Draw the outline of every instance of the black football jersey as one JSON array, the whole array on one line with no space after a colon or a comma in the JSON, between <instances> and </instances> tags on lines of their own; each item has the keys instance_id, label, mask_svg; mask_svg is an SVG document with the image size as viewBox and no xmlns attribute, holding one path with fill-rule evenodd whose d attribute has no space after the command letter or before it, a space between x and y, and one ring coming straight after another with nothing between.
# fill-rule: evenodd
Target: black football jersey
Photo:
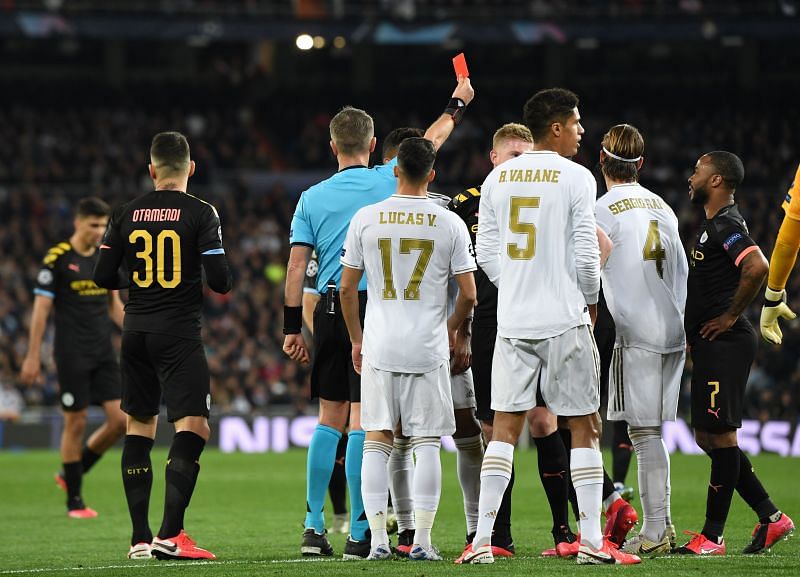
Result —
<instances>
[{"instance_id":1,"label":"black football jersey","mask_svg":"<svg viewBox=\"0 0 800 577\"><path fill-rule=\"evenodd\" d=\"M711 219L704 220L690 255L690 266L688 280L685 325L687 336L690 340L698 335L702 323L718 316L727 310L739 285L741 273L739 266L746 255L758 248L755 242L750 238L747 226L735 203L722 209ZM748 322L742 316L739 322Z\"/></svg>"},{"instance_id":2,"label":"black football jersey","mask_svg":"<svg viewBox=\"0 0 800 577\"><path fill-rule=\"evenodd\" d=\"M475 309L473 324L484 326L497 326L498 289L479 266L474 273L476 283L478 304ZM451 211L456 213L466 223L474 248L479 222L480 187L468 189L452 198L448 206Z\"/></svg>"},{"instance_id":3,"label":"black football jersey","mask_svg":"<svg viewBox=\"0 0 800 577\"><path fill-rule=\"evenodd\" d=\"M109 313L109 297L107 289L98 287L92 279L93 270L99 257L99 252L95 250L91 256L82 256L75 251L69 242L62 242L48 250L36 278L34 293L54 299L55 333L55 355L69 354L95 358L108 354L112 349L111 341L112 323Z\"/></svg>"},{"instance_id":4,"label":"black football jersey","mask_svg":"<svg viewBox=\"0 0 800 577\"><path fill-rule=\"evenodd\" d=\"M210 204L185 192L160 190L147 193L116 209L113 213L101 250L110 252L110 260L115 263L124 262L129 282L129 299L126 305L124 330L166 334L187 338L200 338L202 297L202 255L224 254L222 243L220 222L216 209Z\"/></svg>"}]
</instances>

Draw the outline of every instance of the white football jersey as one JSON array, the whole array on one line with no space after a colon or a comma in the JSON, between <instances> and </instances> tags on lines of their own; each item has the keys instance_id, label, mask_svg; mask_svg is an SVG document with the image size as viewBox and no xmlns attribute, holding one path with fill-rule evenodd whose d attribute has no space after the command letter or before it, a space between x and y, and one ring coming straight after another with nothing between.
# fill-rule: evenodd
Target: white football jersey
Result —
<instances>
[{"instance_id":1,"label":"white football jersey","mask_svg":"<svg viewBox=\"0 0 800 577\"><path fill-rule=\"evenodd\" d=\"M425 373L437 368L450 357L446 325L448 281L451 276L476 270L468 231L461 218L427 198L394 195L385 201L360 209L351 221L340 260L343 266L364 270L367 276L368 296L363 339L362 355L377 369L405 373Z\"/></svg>"},{"instance_id":2,"label":"white football jersey","mask_svg":"<svg viewBox=\"0 0 800 577\"><path fill-rule=\"evenodd\" d=\"M458 284L453 277L448 281L448 289L447 312L448 317L454 312L459 290ZM428 191L427 198L438 205L446 209L451 199L451 198L443 194Z\"/></svg>"},{"instance_id":3,"label":"white football jersey","mask_svg":"<svg viewBox=\"0 0 800 577\"><path fill-rule=\"evenodd\" d=\"M688 261L680 237L677 217L663 199L637 183L615 185L595 203L597 224L608 234L613 243L613 250L602 272L604 295L616 325L617 343L661 353L667 353L681 350L685 347L684 314L687 287Z\"/></svg>"},{"instance_id":4,"label":"white football jersey","mask_svg":"<svg viewBox=\"0 0 800 577\"><path fill-rule=\"evenodd\" d=\"M594 212L596 181L587 169L551 151L529 151L496 167L481 186L480 215L476 245L477 261L492 282L498 286L498 334L504 338L541 339L557 336L574 327L590 323L587 306L597 302L600 285L599 251Z\"/></svg>"}]
</instances>

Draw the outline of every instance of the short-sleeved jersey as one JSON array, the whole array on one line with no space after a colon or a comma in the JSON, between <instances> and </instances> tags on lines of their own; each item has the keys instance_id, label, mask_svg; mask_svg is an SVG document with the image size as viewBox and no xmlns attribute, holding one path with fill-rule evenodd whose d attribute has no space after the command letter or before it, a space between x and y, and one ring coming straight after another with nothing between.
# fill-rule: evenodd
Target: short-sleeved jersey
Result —
<instances>
[{"instance_id":1,"label":"short-sleeved jersey","mask_svg":"<svg viewBox=\"0 0 800 577\"><path fill-rule=\"evenodd\" d=\"M498 166L488 175L481 188L480 215L476 249L478 263L498 289L498 334L504 338L541 339L557 336L574 327L590 323L587 304L596 304L600 287L599 250L594 212L596 181L587 169L551 151L529 151Z\"/></svg>"},{"instance_id":2,"label":"short-sleeved jersey","mask_svg":"<svg viewBox=\"0 0 800 577\"><path fill-rule=\"evenodd\" d=\"M798 166L793 183L787 193L782 206L787 216L795 220L800 220L800 166Z\"/></svg>"},{"instance_id":3,"label":"short-sleeved jersey","mask_svg":"<svg viewBox=\"0 0 800 577\"><path fill-rule=\"evenodd\" d=\"M475 273L478 303L475 307L473 325L496 327L497 323L497 306L498 292L497 288L489 279L483 270L479 266ZM459 215L468 227L473 244L475 244L479 223L480 186L468 189L452 198L448 206L449 209Z\"/></svg>"},{"instance_id":4,"label":"short-sleeved jersey","mask_svg":"<svg viewBox=\"0 0 800 577\"><path fill-rule=\"evenodd\" d=\"M685 335L683 323L687 285L688 263L680 237L677 216L662 198L637 183L614 185L595 205L597 225L605 231L613 243L613 250L602 272L603 292L616 328L616 341L623 346L637 347L659 353L667 353L682 350L685 346Z\"/></svg>"},{"instance_id":5,"label":"short-sleeved jersey","mask_svg":"<svg viewBox=\"0 0 800 577\"><path fill-rule=\"evenodd\" d=\"M92 278L95 265L99 257L99 252L95 250L90 256L82 256L75 251L69 242L62 242L48 250L36 278L34 294L48 297L54 300L55 316L55 341L54 345L56 354L68 354L95 358L109 353L112 349L111 344L112 322L109 315L109 297L108 290L97 286Z\"/></svg>"},{"instance_id":6,"label":"short-sleeved jersey","mask_svg":"<svg viewBox=\"0 0 800 577\"><path fill-rule=\"evenodd\" d=\"M722 209L713 218L704 220L697 237L696 243L690 254L690 264L685 323L687 337L690 342L698 335L702 323L718 316L727 310L739 285L741 273L739 266L744 258L752 252L758 250L756 243L750 238L748 228L735 203ZM738 322L748 322L743 316Z\"/></svg>"},{"instance_id":7,"label":"short-sleeved jersey","mask_svg":"<svg viewBox=\"0 0 800 577\"><path fill-rule=\"evenodd\" d=\"M338 285L341 278L341 267L339 259L349 224L355 213L362 207L382 201L394 194L397 184L393 171L396 163L396 158L385 165L376 166L370 169L362 166L355 166L343 169L327 179L311 187L302 193L295 209L290 232L290 244L313 247L318 255L319 264L316 288L321 293L325 292L329 282L333 281ZM363 279L359 289L366 290L366 279Z\"/></svg>"},{"instance_id":8,"label":"short-sleeved jersey","mask_svg":"<svg viewBox=\"0 0 800 577\"><path fill-rule=\"evenodd\" d=\"M394 195L385 201L363 208L356 213L350 226L341 259L341 265L365 271L368 282L368 295L362 353L374 367L381 370L408 373L423 373L433 370L450 359L446 323L447 317L448 281L451 276L475 270L475 263L467 230L463 222L456 216L427 198Z\"/></svg>"},{"instance_id":9,"label":"short-sleeved jersey","mask_svg":"<svg viewBox=\"0 0 800 577\"><path fill-rule=\"evenodd\" d=\"M202 255L224 254L222 243L220 222L216 209L210 204L185 192L160 190L147 193L114 210L101 250L113 250L115 258L123 259L129 276L129 299L125 307L124 330L166 334L184 338L200 339L202 296Z\"/></svg>"}]
</instances>

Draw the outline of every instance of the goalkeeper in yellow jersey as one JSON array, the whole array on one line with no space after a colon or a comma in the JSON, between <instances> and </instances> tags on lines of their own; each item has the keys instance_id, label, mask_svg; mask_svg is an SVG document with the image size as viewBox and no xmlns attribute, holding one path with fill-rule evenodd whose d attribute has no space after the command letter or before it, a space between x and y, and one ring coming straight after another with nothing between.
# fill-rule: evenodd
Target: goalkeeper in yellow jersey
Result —
<instances>
[{"instance_id":1,"label":"goalkeeper in yellow jersey","mask_svg":"<svg viewBox=\"0 0 800 577\"><path fill-rule=\"evenodd\" d=\"M800 245L800 167L799 165L793 183L787 194L783 204L785 215L771 257L765 302L761 313L760 326L761 334L766 341L775 344L781 344L783 335L778 322L778 318L791 319L796 318L796 314L786 305L786 294L785 287L790 273L795 263Z\"/></svg>"}]
</instances>

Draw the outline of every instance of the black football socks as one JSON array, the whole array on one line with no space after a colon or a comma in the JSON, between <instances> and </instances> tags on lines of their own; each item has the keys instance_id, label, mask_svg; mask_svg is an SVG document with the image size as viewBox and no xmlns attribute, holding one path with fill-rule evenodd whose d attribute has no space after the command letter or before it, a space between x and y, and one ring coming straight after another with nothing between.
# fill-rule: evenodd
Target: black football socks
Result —
<instances>
[{"instance_id":1,"label":"black football socks","mask_svg":"<svg viewBox=\"0 0 800 577\"><path fill-rule=\"evenodd\" d=\"M612 466L612 477L614 481L624 484L629 470L633 450L633 446L628 434L628 424L624 421L614 421L613 427Z\"/></svg>"},{"instance_id":2,"label":"black football socks","mask_svg":"<svg viewBox=\"0 0 800 577\"><path fill-rule=\"evenodd\" d=\"M563 526L569 526L567 502L568 504L570 470L567 450L561 435L557 431L546 437L534 439L537 449L538 469L541 481L547 497L551 511L554 531Z\"/></svg>"},{"instance_id":3,"label":"black football socks","mask_svg":"<svg viewBox=\"0 0 800 577\"><path fill-rule=\"evenodd\" d=\"M83 468L80 461L68 463L62 463L63 469L63 476L67 489L67 506L68 510L73 510L84 509L85 507L81 497L81 491Z\"/></svg>"},{"instance_id":4,"label":"black football socks","mask_svg":"<svg viewBox=\"0 0 800 577\"><path fill-rule=\"evenodd\" d=\"M175 434L168 458L165 475L166 489L164 515L161 527L158 533L159 538L167 539L177 536L184 526L184 513L190 502L200 468L199 459L205 445L205 440L195 433L188 431L182 431Z\"/></svg>"},{"instance_id":5,"label":"black football socks","mask_svg":"<svg viewBox=\"0 0 800 577\"><path fill-rule=\"evenodd\" d=\"M133 545L143 542L148 543L152 542L152 533L148 523L149 503L153 479L153 475L150 454L154 441L146 437L135 435L125 435L122 457L122 471L123 483L133 528L131 543Z\"/></svg>"},{"instance_id":6,"label":"black football socks","mask_svg":"<svg viewBox=\"0 0 800 577\"><path fill-rule=\"evenodd\" d=\"M770 498L754 471L754 469L747 455L739 449L740 468L739 469L739 477L736 489L739 494L757 515L760 523L765 525L773 521L779 511Z\"/></svg>"},{"instance_id":7,"label":"black football socks","mask_svg":"<svg viewBox=\"0 0 800 577\"><path fill-rule=\"evenodd\" d=\"M710 480L707 495L706 521L702 531L703 535L718 544L723 534L731 503L733 493L736 487L740 474L740 449L736 446L723 448L713 449L709 452L712 462Z\"/></svg>"}]
</instances>

